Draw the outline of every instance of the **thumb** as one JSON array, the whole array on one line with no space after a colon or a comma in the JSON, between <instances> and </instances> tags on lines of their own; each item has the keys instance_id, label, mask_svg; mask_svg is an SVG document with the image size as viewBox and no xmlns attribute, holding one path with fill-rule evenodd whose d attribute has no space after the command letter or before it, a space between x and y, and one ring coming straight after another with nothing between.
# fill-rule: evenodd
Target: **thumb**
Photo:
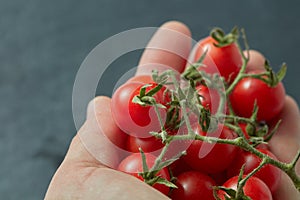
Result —
<instances>
[{"instance_id":1,"label":"thumb","mask_svg":"<svg viewBox=\"0 0 300 200\"><path fill-rule=\"evenodd\" d=\"M121 158L122 157L126 156L126 151L122 150L122 147L124 147L127 135L119 129L113 120L110 107L111 99L107 97L100 96L91 101L89 104L87 112L87 120L78 132L74 138L71 144L68 152L65 158L65 162L81 162L88 163L94 166L96 164L103 167L105 166L113 168L116 168Z\"/></svg>"}]
</instances>

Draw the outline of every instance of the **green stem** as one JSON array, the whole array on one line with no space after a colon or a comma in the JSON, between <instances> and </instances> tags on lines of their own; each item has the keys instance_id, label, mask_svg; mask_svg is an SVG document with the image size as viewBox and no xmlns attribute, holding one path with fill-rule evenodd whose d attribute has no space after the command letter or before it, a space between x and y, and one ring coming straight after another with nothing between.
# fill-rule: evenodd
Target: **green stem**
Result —
<instances>
[{"instance_id":1,"label":"green stem","mask_svg":"<svg viewBox=\"0 0 300 200\"><path fill-rule=\"evenodd\" d=\"M161 130L165 130L165 129L162 117L161 116L159 109L156 103L155 102L154 107L155 111L159 121L160 125L160 127L163 129Z\"/></svg>"},{"instance_id":2,"label":"green stem","mask_svg":"<svg viewBox=\"0 0 300 200\"><path fill-rule=\"evenodd\" d=\"M170 141L181 140L200 140L204 142L213 143L217 143L234 145L239 147L257 156L263 160L265 164L270 164L279 168L282 170L290 177L298 191L300 192L300 177L296 174L295 167L295 163L299 160L300 156L300 150L297 155L291 163L285 163L274 159L265 154L262 153L256 149L247 142L245 138L239 137L235 139L222 139L220 138L203 136L195 134L196 135L192 136L188 134L189 135L181 135L169 136L171 137Z\"/></svg>"},{"instance_id":3,"label":"green stem","mask_svg":"<svg viewBox=\"0 0 300 200\"><path fill-rule=\"evenodd\" d=\"M218 116L222 115L225 107L227 98L226 97L226 93L220 89L218 86L218 92L220 96L220 101L219 106L217 111L216 116Z\"/></svg>"},{"instance_id":4,"label":"green stem","mask_svg":"<svg viewBox=\"0 0 300 200\"><path fill-rule=\"evenodd\" d=\"M242 195L243 197L243 188L248 180L256 173L265 165L267 164L267 160L265 157L261 162L258 167L257 167L252 171L244 178L238 183L237 191L236 195L236 199L239 199Z\"/></svg>"},{"instance_id":5,"label":"green stem","mask_svg":"<svg viewBox=\"0 0 300 200\"><path fill-rule=\"evenodd\" d=\"M167 144L166 142L161 152L158 157L157 157L153 166L150 171L156 171L160 170L158 168L163 159L163 158L165 155L167 151L170 144L168 141Z\"/></svg>"},{"instance_id":6,"label":"green stem","mask_svg":"<svg viewBox=\"0 0 300 200\"><path fill-rule=\"evenodd\" d=\"M245 56L243 51L238 42L236 42L236 46L237 45L239 50L242 57L242 65L240 70L237 76L233 82L226 91L226 95L228 96L230 94L241 79L244 78L244 73L246 69L246 67L250 57L249 58L249 53L247 53L248 57ZM246 39L245 37L244 35L244 39ZM249 51L248 49L247 51Z\"/></svg>"},{"instance_id":7,"label":"green stem","mask_svg":"<svg viewBox=\"0 0 300 200\"><path fill-rule=\"evenodd\" d=\"M191 124L186 110L186 100L185 98L181 98L181 95L179 95L179 102L182 109L181 108L183 115L184 119L186 123L187 128L189 133L190 133L194 132L192 130ZM178 93L182 93L184 92L178 90L182 90L181 89L176 79L175 75L171 70L170 74L171 72L171 77L174 83L175 89Z\"/></svg>"}]
</instances>

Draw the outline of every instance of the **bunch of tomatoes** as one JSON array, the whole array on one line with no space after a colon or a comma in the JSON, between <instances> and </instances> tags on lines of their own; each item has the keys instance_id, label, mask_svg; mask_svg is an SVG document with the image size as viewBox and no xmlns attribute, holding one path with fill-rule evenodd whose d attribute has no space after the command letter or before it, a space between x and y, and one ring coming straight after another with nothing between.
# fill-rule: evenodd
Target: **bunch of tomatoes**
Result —
<instances>
[{"instance_id":1,"label":"bunch of tomatoes","mask_svg":"<svg viewBox=\"0 0 300 200\"><path fill-rule=\"evenodd\" d=\"M247 53L243 53L238 41L238 33L236 29L226 35L219 29L212 31L211 35L201 40L197 45L193 62L178 79L177 72L167 71L160 74L153 72L153 76L136 76L117 89L112 98L112 112L114 120L120 129L120 134L117 141L112 141L117 145L130 153L119 163L118 170L132 175L152 186L159 191L175 200L194 199L236 199L238 194L241 199L264 200L272 200L272 193L278 188L281 175L281 170L270 164L260 166L262 159L256 155L226 141L234 141L238 138L250 145L260 152L276 160L277 159L268 149L267 142L276 131L278 116L282 110L285 91L281 81L284 75L284 68L276 75L266 61L265 70L251 71L246 68L248 59ZM248 177L242 188L239 188L239 183L244 177ZM212 142L211 138L217 138L223 142Z\"/></svg>"}]
</instances>

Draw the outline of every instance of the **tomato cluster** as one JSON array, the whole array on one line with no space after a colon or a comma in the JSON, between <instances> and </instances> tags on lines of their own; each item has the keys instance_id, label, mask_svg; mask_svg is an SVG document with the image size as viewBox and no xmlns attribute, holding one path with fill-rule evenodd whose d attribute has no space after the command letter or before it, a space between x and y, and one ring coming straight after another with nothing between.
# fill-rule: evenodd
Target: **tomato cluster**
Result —
<instances>
[{"instance_id":1,"label":"tomato cluster","mask_svg":"<svg viewBox=\"0 0 300 200\"><path fill-rule=\"evenodd\" d=\"M257 151L274 159L277 159L268 149L266 144L257 145L257 141L262 141L267 134L257 134L261 128L260 124L271 125L282 110L285 93L283 85L280 81L275 85L268 84L267 78L268 74L263 71L243 71L244 77L240 77L244 56L235 41L224 42L210 36L198 42L194 62L201 60L201 64L196 66L196 70L209 75L219 74L225 85L225 92L236 79L240 78L226 98L226 102L221 112L224 116L229 115L242 120L237 123L238 129L227 127L225 122L218 121L216 126L211 130L206 128L211 121L212 116L220 114L219 106L221 101L220 90L201 80L192 84L198 96L199 106L207 118L203 119L203 115L195 112L193 106L183 111L180 105L180 101L164 83L155 81L151 76L139 76L129 80L114 93L111 107L114 121L126 135L126 142L118 146L131 153L119 163L118 170L130 174L151 185L158 190L173 199L228 199L233 194L218 186L236 191L242 168L244 178L261 164L262 159L256 155L231 144L204 141L196 138L217 138L227 140L232 140L241 136L250 144L256 146ZM278 187L281 175L281 170L267 163L247 180L242 193L254 200L272 199L272 194ZM195 139L173 141L161 159L157 162L157 158L168 141L168 137L188 135L192 131ZM159 165L158 162L162 163L175 156L178 160L165 165ZM185 155L174 156L183 151ZM188 122L183 112L188 113ZM255 122L249 123L250 119Z\"/></svg>"}]
</instances>

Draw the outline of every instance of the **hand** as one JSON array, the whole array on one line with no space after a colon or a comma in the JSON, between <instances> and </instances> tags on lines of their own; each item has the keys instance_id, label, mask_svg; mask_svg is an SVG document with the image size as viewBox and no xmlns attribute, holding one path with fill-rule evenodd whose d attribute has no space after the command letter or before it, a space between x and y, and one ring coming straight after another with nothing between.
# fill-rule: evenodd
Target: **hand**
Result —
<instances>
[{"instance_id":1,"label":"hand","mask_svg":"<svg viewBox=\"0 0 300 200\"><path fill-rule=\"evenodd\" d=\"M99 132L104 132L113 137L118 129L112 119L110 108L110 99L106 97L97 97L88 105L87 120L72 141L67 155L55 174L49 186L45 199L149 199L168 199L168 198L141 181L133 177L109 168L105 164L115 165L119 160L113 149L107 144L99 138ZM190 37L190 31L186 26L178 22L168 22L162 26L160 30L153 37L149 44L154 44L158 47L180 51L184 58L174 54L161 50L156 50L146 49L140 61L140 66L137 71L137 76L151 70L145 69L147 63L154 63L169 66L180 72L184 71L185 65L185 58L189 56L191 45L191 41L187 40L183 40L179 42L171 36L164 34L163 29L171 29ZM270 148L281 161L290 161L300 147L300 127L299 123L300 119L298 106L291 97L286 97L285 104L281 117L283 121L278 131L270 142ZM276 194L275 199L299 199L299 194L294 188L287 176L283 176L280 188ZM257 66L263 66L264 58L261 54L255 51L251 51L251 57L248 68L257 68ZM90 151L99 152L98 156L89 154ZM80 139L80 135L86 136L84 142ZM101 131L97 124L101 121ZM88 145L89 142L98 145ZM298 172L300 172L300 168L298 164ZM177 42L171 42L176 40Z\"/></svg>"}]
</instances>

